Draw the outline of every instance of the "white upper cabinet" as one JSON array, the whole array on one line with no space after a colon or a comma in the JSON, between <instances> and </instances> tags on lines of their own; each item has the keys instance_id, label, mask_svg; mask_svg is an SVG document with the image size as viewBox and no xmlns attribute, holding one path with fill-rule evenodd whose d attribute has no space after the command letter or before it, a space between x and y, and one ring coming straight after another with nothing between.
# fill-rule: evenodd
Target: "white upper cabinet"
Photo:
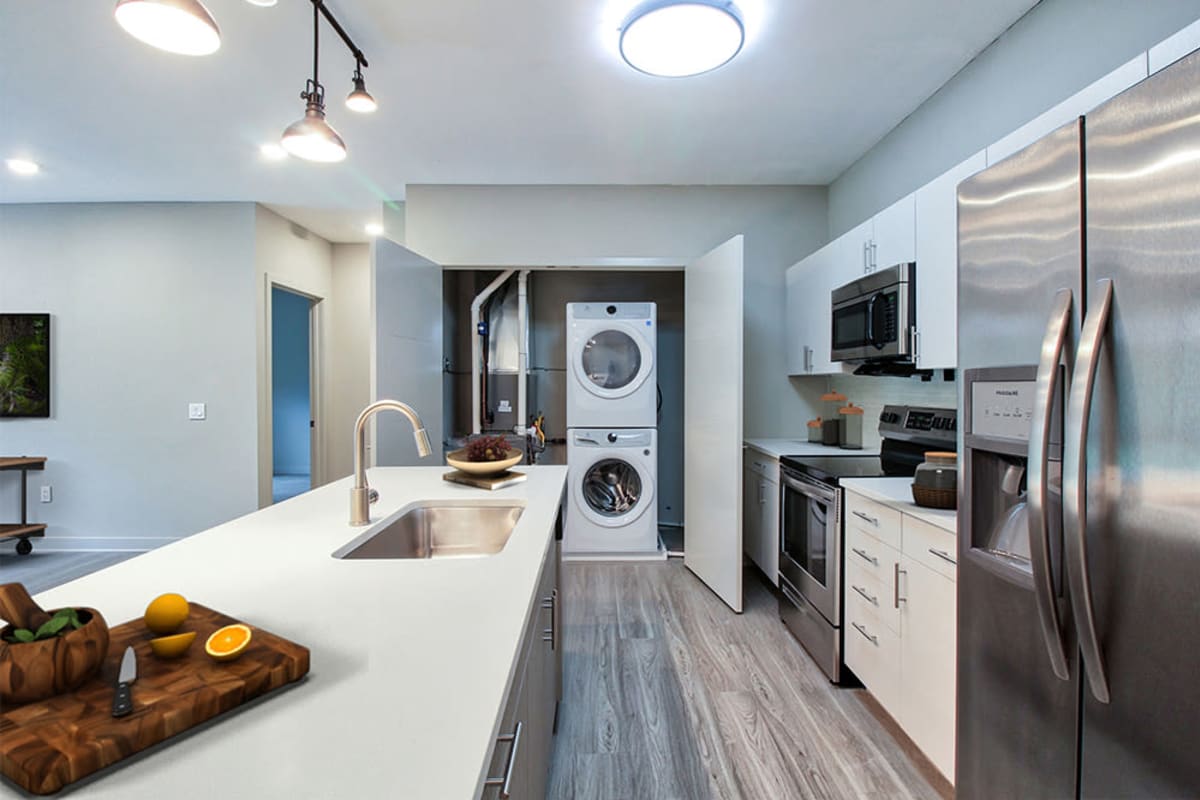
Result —
<instances>
[{"instance_id":1,"label":"white upper cabinet","mask_svg":"<svg viewBox=\"0 0 1200 800\"><path fill-rule=\"evenodd\" d=\"M852 279L856 273L841 279L848 271L861 270L861 260L847 265L845 255L846 243L841 238L814 253L789 269L786 275L787 296L786 300L788 340L786 346L788 369L790 375L820 375L842 370L841 365L833 365L830 360L831 344L831 319L830 296L835 281L845 282Z\"/></svg>"},{"instance_id":2,"label":"white upper cabinet","mask_svg":"<svg viewBox=\"0 0 1200 800\"><path fill-rule=\"evenodd\" d=\"M986 167L986 151L980 151L915 192L916 321L918 333L915 364L922 369L955 368L957 363L957 187L960 182Z\"/></svg>"},{"instance_id":3,"label":"white upper cabinet","mask_svg":"<svg viewBox=\"0 0 1200 800\"><path fill-rule=\"evenodd\" d=\"M992 165L1020 150L1051 132L1093 109L1131 86L1147 77L1147 54L1143 53L1011 133L987 148L987 164Z\"/></svg>"},{"instance_id":4,"label":"white upper cabinet","mask_svg":"<svg viewBox=\"0 0 1200 800\"><path fill-rule=\"evenodd\" d=\"M1149 73L1153 74L1161 70L1200 47L1200 20L1192 24L1150 49L1149 54Z\"/></svg>"},{"instance_id":5,"label":"white upper cabinet","mask_svg":"<svg viewBox=\"0 0 1200 800\"><path fill-rule=\"evenodd\" d=\"M877 214L872 221L873 229L871 260L872 271L915 260L915 197L910 194Z\"/></svg>"}]
</instances>

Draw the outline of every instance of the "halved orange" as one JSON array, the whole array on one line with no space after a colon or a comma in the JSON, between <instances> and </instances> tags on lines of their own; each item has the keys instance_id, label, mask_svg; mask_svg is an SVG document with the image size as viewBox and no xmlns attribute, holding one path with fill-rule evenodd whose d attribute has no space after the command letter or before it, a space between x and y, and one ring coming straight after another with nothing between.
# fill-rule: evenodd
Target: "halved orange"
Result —
<instances>
[{"instance_id":1,"label":"halved orange","mask_svg":"<svg viewBox=\"0 0 1200 800\"><path fill-rule=\"evenodd\" d=\"M214 632L207 640L205 644L205 651L213 659L219 661L229 661L237 658L247 647L252 637L252 631L244 624L233 624L221 628Z\"/></svg>"},{"instance_id":2,"label":"halved orange","mask_svg":"<svg viewBox=\"0 0 1200 800\"><path fill-rule=\"evenodd\" d=\"M195 631L150 639L150 646L154 654L161 658L177 658L183 655L191 645L197 635Z\"/></svg>"}]
</instances>

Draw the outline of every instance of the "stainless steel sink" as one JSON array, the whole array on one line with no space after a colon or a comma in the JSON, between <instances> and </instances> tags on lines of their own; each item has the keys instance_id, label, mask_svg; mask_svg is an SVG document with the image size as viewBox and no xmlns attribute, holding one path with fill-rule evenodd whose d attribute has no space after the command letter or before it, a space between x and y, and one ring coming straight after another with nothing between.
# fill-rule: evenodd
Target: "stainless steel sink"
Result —
<instances>
[{"instance_id":1,"label":"stainless steel sink","mask_svg":"<svg viewBox=\"0 0 1200 800\"><path fill-rule=\"evenodd\" d=\"M412 559L478 557L496 554L505 547L524 509L521 505L460 504L430 504L418 505L378 531L355 539L332 554L337 559Z\"/></svg>"}]
</instances>

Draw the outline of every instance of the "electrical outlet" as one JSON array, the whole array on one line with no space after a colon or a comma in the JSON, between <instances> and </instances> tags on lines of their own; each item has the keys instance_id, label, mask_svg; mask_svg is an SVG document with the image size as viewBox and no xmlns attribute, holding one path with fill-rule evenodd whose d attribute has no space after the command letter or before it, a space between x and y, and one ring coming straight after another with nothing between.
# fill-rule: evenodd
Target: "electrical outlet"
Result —
<instances>
[{"instance_id":1,"label":"electrical outlet","mask_svg":"<svg viewBox=\"0 0 1200 800\"><path fill-rule=\"evenodd\" d=\"M189 420L206 420L206 403L190 403L188 407L188 416Z\"/></svg>"},{"instance_id":2,"label":"electrical outlet","mask_svg":"<svg viewBox=\"0 0 1200 800\"><path fill-rule=\"evenodd\" d=\"M40 487L40 501L43 503L48 503L52 502L52 487L49 485L44 485Z\"/></svg>"}]
</instances>

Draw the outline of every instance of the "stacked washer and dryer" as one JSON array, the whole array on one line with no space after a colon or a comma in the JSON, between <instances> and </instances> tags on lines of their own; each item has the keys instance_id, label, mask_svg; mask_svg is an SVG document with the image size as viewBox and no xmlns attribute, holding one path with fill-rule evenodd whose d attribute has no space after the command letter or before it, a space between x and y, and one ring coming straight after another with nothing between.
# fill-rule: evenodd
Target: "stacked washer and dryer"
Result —
<instances>
[{"instance_id":1,"label":"stacked washer and dryer","mask_svg":"<svg viewBox=\"0 0 1200 800\"><path fill-rule=\"evenodd\" d=\"M667 556L659 541L656 493L658 393L656 375L656 303L568 303L567 308L567 424L569 487L563 546L563 558L609 560L661 559Z\"/></svg>"}]
</instances>

